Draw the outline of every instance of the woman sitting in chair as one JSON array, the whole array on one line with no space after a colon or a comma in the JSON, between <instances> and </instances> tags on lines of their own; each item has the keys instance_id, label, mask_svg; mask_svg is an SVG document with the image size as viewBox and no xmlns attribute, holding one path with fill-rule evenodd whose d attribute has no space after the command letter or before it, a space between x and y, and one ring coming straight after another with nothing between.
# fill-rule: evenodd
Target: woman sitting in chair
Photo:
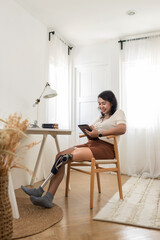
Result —
<instances>
[{"instance_id":1,"label":"woman sitting in chair","mask_svg":"<svg viewBox=\"0 0 160 240\"><path fill-rule=\"evenodd\" d=\"M85 160L89 160L93 157L96 159L114 159L114 148L112 140L107 138L108 135L123 135L126 131L126 122L124 112L121 110L117 110L117 101L115 96L112 91L104 91L98 95L98 100L99 108L101 112L101 116L95 121L91 127L92 131L85 131L89 136L96 139L90 140L88 138L88 142L84 144L75 146L65 150L57 154L55 162L49 175L39 188L34 188L32 189L21 186L22 190L29 195L31 200L33 204L41 206L47 208L51 208L53 205L53 199L58 187L62 180L64 176L65 170L65 164L71 161L76 161L76 162ZM43 196L42 196L44 192L43 188L50 179L50 182L47 193Z\"/></svg>"}]
</instances>

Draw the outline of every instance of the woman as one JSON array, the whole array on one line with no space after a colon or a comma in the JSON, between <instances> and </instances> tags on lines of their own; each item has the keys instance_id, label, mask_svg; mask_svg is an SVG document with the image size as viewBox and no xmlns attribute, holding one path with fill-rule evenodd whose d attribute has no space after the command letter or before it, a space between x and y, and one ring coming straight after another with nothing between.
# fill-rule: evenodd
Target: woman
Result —
<instances>
[{"instance_id":1,"label":"woman","mask_svg":"<svg viewBox=\"0 0 160 240\"><path fill-rule=\"evenodd\" d=\"M56 160L51 171L51 175L52 177L48 189L47 193L42 197L44 184L43 184L37 189L31 189L21 186L24 192L29 195L31 200L33 204L48 208L52 208L53 204L52 202L59 185L64 177L65 169L65 164L69 161L78 161L89 160L93 157L96 159L114 159L114 151L113 140L105 138L109 135L120 135L126 133L126 122L124 112L121 110L117 110L117 101L115 96L112 91L104 91L98 95L98 100L99 108L101 112L101 116L95 121L91 127L92 131L85 131L91 137L96 139L92 140L88 140L87 144L78 145L74 147L68 149L61 152L56 156Z\"/></svg>"}]
</instances>

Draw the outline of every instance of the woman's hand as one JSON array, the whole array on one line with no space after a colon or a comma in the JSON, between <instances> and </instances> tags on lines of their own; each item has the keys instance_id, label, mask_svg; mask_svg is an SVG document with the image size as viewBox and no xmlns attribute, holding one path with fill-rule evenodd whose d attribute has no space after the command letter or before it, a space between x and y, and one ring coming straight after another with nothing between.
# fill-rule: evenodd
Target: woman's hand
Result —
<instances>
[{"instance_id":1,"label":"woman's hand","mask_svg":"<svg viewBox=\"0 0 160 240\"><path fill-rule=\"evenodd\" d=\"M89 136L93 138L97 138L99 136L99 132L93 127L95 126L91 126L92 130L92 131L85 130L85 131Z\"/></svg>"}]
</instances>

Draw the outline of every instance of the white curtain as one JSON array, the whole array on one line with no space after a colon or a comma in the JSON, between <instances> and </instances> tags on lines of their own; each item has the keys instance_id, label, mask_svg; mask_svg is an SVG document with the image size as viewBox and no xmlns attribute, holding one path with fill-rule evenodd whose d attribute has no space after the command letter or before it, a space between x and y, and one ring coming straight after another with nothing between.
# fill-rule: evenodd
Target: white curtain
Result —
<instances>
[{"instance_id":1,"label":"white curtain","mask_svg":"<svg viewBox=\"0 0 160 240\"><path fill-rule=\"evenodd\" d=\"M125 112L127 117L127 132L121 146L121 150L123 153L122 167L122 172L132 175L141 175L144 177L151 177L155 178L160 176L160 37L156 36L149 37L149 38L140 40L128 41L124 43L123 49L121 52L121 90L122 108Z\"/></svg>"},{"instance_id":2,"label":"white curtain","mask_svg":"<svg viewBox=\"0 0 160 240\"><path fill-rule=\"evenodd\" d=\"M70 108L69 99L69 76L68 78L69 63L68 46L64 43L55 35L54 35L49 43L49 82L52 88L56 90L58 94L56 98L49 99L48 103L47 114L47 121L53 123L58 123L60 128L64 129L68 129L69 127L69 122L70 118L69 113Z\"/></svg>"},{"instance_id":3,"label":"white curtain","mask_svg":"<svg viewBox=\"0 0 160 240\"><path fill-rule=\"evenodd\" d=\"M58 95L56 97L48 99L46 108L47 110L46 114L46 118L48 123L58 123L60 129L70 129L70 108L71 110L70 85L69 71L70 67L70 57L68 54L68 46L61 40L55 34L49 42L49 73L48 80L52 88L56 90ZM43 152L43 161L42 166L44 178L47 177L54 162L57 151L55 143L52 137L47 136L47 143L45 144L45 148ZM58 135L58 139L59 145L61 151L69 147L69 136L63 136Z\"/></svg>"}]
</instances>

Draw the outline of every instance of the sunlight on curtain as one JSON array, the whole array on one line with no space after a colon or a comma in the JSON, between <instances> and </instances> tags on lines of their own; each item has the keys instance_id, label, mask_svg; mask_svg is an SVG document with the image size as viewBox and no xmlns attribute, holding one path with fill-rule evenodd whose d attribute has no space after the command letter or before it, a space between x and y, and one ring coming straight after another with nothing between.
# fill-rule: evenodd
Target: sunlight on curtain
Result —
<instances>
[{"instance_id":1,"label":"sunlight on curtain","mask_svg":"<svg viewBox=\"0 0 160 240\"><path fill-rule=\"evenodd\" d=\"M64 129L68 129L69 127L69 118L70 120L69 111L69 80L68 76L69 62L68 50L68 46L66 45L54 35L49 43L49 82L52 88L57 90L57 94L58 94L56 98L49 99L48 104L47 114L48 120L46 121L53 123L58 123L60 128Z\"/></svg>"},{"instance_id":2,"label":"sunlight on curtain","mask_svg":"<svg viewBox=\"0 0 160 240\"><path fill-rule=\"evenodd\" d=\"M123 153L122 171L131 175L141 175L145 177L156 177L160 176L160 109L159 105L160 101L160 37L149 37L151 38L134 41L129 41L124 44L124 48L121 52L121 70L122 74L121 79L121 91L122 105L127 117L127 131L123 145Z\"/></svg>"}]
</instances>

